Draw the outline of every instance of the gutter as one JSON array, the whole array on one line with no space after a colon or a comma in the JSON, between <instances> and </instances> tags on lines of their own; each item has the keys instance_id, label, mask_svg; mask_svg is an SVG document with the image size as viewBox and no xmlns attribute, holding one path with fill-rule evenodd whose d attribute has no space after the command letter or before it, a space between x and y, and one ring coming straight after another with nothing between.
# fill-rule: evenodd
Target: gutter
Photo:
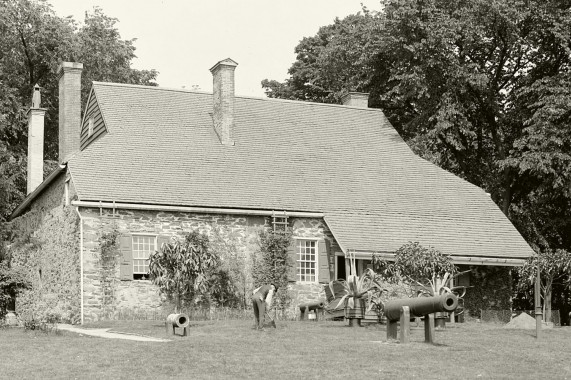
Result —
<instances>
[{"instance_id":1,"label":"gutter","mask_svg":"<svg viewBox=\"0 0 571 380\"><path fill-rule=\"evenodd\" d=\"M483 265L506 266L522 266L526 261L524 258L503 258L495 257L473 256L463 256L449 255L452 259L454 264L467 265ZM359 251L355 251L356 258L370 258L373 253L382 258L391 260L394 259L394 253L371 252Z\"/></svg>"},{"instance_id":2,"label":"gutter","mask_svg":"<svg viewBox=\"0 0 571 380\"><path fill-rule=\"evenodd\" d=\"M83 220L81 215L79 211L79 207L75 207L75 210L80 220L80 245L79 249L80 257L80 322L82 326L84 323L84 278L83 257L83 247L84 243L83 238Z\"/></svg>"},{"instance_id":3,"label":"gutter","mask_svg":"<svg viewBox=\"0 0 571 380\"><path fill-rule=\"evenodd\" d=\"M280 216L284 215L290 217L323 218L325 214L318 212L291 212L267 210L245 209L224 208L206 207L178 206L174 206L151 204L121 203L110 202L76 201L72 201L71 204L77 207L84 207L104 209L124 209L150 211L164 211L179 212L202 213L213 213L237 215L273 216L275 215Z\"/></svg>"},{"instance_id":4,"label":"gutter","mask_svg":"<svg viewBox=\"0 0 571 380\"><path fill-rule=\"evenodd\" d=\"M60 164L36 189L29 194L27 196L24 200L12 213L9 218L11 220L21 215L23 212L38 195L48 186L54 181L56 177L60 174L66 169L66 165Z\"/></svg>"}]
</instances>

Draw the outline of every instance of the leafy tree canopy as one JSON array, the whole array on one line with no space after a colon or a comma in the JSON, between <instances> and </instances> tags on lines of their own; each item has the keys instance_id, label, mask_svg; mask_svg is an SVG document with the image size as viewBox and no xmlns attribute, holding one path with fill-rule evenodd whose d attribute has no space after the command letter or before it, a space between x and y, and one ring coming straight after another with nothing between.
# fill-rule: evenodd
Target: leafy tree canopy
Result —
<instances>
[{"instance_id":1,"label":"leafy tree canopy","mask_svg":"<svg viewBox=\"0 0 571 380\"><path fill-rule=\"evenodd\" d=\"M82 78L82 101L86 99L93 80L149 85L153 85L158 73L154 70L138 70L130 67L135 54L134 40L122 40L116 27L117 19L106 16L99 7L86 14L84 22L80 25L70 17L63 18L56 15L48 2L44 0L3 0L0 10L0 105L0 222L4 220L25 195L26 187L27 120L26 113L30 106L33 86L37 83L41 86L42 98L42 107L47 109L45 123L45 156L48 172L57 159L58 149L57 103L58 91L57 69L61 61L75 61L84 63Z\"/></svg>"},{"instance_id":2,"label":"leafy tree canopy","mask_svg":"<svg viewBox=\"0 0 571 380\"><path fill-rule=\"evenodd\" d=\"M571 249L571 128L571 2L559 0L480 0L461 2L438 0L382 0L382 12L364 11L322 27L314 37L304 38L296 48L297 58L289 70L290 77L283 83L266 79L261 83L271 97L338 103L341 96L348 91L370 92L369 106L381 108L394 126L417 154L485 189L535 249Z\"/></svg>"}]
</instances>

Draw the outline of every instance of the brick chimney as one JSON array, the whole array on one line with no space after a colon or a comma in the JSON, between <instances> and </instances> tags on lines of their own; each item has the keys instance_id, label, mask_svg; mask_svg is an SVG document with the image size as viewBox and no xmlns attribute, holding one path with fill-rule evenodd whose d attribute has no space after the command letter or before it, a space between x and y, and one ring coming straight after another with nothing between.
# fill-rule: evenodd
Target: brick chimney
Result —
<instances>
[{"instance_id":1,"label":"brick chimney","mask_svg":"<svg viewBox=\"0 0 571 380\"><path fill-rule=\"evenodd\" d=\"M368 101L369 95L368 93L354 92L349 92L341 98L343 105L355 107L366 108L368 108Z\"/></svg>"},{"instance_id":2,"label":"brick chimney","mask_svg":"<svg viewBox=\"0 0 571 380\"><path fill-rule=\"evenodd\" d=\"M237 63L228 57L214 65L210 70L213 76L213 99L214 103L213 116L214 128L220 140L223 145L234 145L232 133L234 124L234 73Z\"/></svg>"},{"instance_id":3,"label":"brick chimney","mask_svg":"<svg viewBox=\"0 0 571 380\"><path fill-rule=\"evenodd\" d=\"M44 120L46 109L41 108L41 100L40 87L37 83L34 87L32 99L32 105L27 114L28 120L28 147L27 170L27 194L33 192L43 181L43 167L44 127Z\"/></svg>"},{"instance_id":4,"label":"brick chimney","mask_svg":"<svg viewBox=\"0 0 571 380\"><path fill-rule=\"evenodd\" d=\"M81 73L83 69L83 64L74 62L62 62L58 68L59 84L59 162L64 163L68 161L73 154L79 151L80 147L81 113Z\"/></svg>"}]
</instances>

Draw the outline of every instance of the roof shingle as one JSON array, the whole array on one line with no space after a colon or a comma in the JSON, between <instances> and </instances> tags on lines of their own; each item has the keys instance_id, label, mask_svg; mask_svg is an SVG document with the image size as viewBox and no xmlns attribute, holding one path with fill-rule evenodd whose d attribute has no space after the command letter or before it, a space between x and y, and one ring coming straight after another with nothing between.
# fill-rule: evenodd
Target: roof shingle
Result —
<instances>
[{"instance_id":1,"label":"roof shingle","mask_svg":"<svg viewBox=\"0 0 571 380\"><path fill-rule=\"evenodd\" d=\"M534 253L518 232L483 190L414 155L380 110L270 99L236 97L235 109L234 146L223 146L214 132L212 117L212 95L188 91L95 82L93 89L109 132L70 160L69 165L80 200L189 206L323 212L327 223L344 249L392 252L408 241L418 241L424 245L431 245L445 253L468 256L526 257Z\"/></svg>"}]
</instances>

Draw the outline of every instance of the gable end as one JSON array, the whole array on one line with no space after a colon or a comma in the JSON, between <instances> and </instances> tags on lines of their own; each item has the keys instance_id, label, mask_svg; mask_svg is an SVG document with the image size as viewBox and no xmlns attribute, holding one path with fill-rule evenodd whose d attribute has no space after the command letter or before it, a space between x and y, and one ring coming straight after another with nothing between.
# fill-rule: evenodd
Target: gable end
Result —
<instances>
[{"instance_id":1,"label":"gable end","mask_svg":"<svg viewBox=\"0 0 571 380\"><path fill-rule=\"evenodd\" d=\"M82 122L82 126L80 134L80 149L83 150L90 144L97 139L107 133L107 129L97 101L98 100L93 89L90 93L85 113Z\"/></svg>"}]
</instances>

